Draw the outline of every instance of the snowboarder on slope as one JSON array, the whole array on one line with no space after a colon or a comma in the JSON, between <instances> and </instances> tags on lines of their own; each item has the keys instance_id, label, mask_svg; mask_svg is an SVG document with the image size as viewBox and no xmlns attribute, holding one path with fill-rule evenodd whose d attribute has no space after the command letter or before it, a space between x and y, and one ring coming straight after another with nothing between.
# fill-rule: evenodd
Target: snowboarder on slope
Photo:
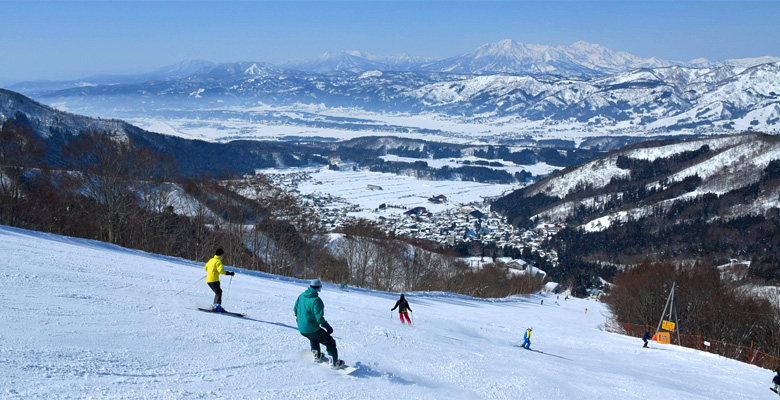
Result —
<instances>
[{"instance_id":1,"label":"snowboarder on slope","mask_svg":"<svg viewBox=\"0 0 780 400\"><path fill-rule=\"evenodd\" d=\"M643 348L648 348L648 340L651 338L649 329L646 329L645 333L643 334L642 339L644 342Z\"/></svg>"},{"instance_id":2,"label":"snowboarder on slope","mask_svg":"<svg viewBox=\"0 0 780 400\"><path fill-rule=\"evenodd\" d=\"M774 387L770 389L779 394L780 394L780 363L775 370L775 376L774 376L772 381L774 385Z\"/></svg>"},{"instance_id":3,"label":"snowboarder on slope","mask_svg":"<svg viewBox=\"0 0 780 400\"><path fill-rule=\"evenodd\" d=\"M347 286L347 282L345 279L340 286L341 291L342 290L346 290Z\"/></svg>"},{"instance_id":4,"label":"snowboarder on slope","mask_svg":"<svg viewBox=\"0 0 780 400\"><path fill-rule=\"evenodd\" d=\"M530 326L525 332L524 337L524 341L521 347L523 347L526 349L530 349L530 344L531 344L530 340L532 328Z\"/></svg>"},{"instance_id":5,"label":"snowboarder on slope","mask_svg":"<svg viewBox=\"0 0 780 400\"><path fill-rule=\"evenodd\" d=\"M327 353L330 357L330 363L332 367L337 367L341 366L345 363L338 358L338 353L335 341L331 335L333 333L333 329L324 318L324 303L319 297L322 285L319 279L313 279L310 283L309 288L300 295L297 299L294 306L294 313L296 317L298 329L301 334L310 340L310 347L315 359L318 360L324 357L320 350L320 344L325 345Z\"/></svg>"},{"instance_id":6,"label":"snowboarder on slope","mask_svg":"<svg viewBox=\"0 0 780 400\"><path fill-rule=\"evenodd\" d=\"M412 311L410 307L403 294L401 294L399 300L395 304L391 311L395 310L397 307L399 310L399 317L403 325L405 317L407 322L411 325L410 319L407 313L407 309L410 313Z\"/></svg>"},{"instance_id":7,"label":"snowboarder on slope","mask_svg":"<svg viewBox=\"0 0 780 400\"><path fill-rule=\"evenodd\" d=\"M235 273L230 271L226 271L223 269L222 256L224 252L222 248L216 248L215 255L211 260L210 259L204 267L207 273L207 277L206 281L209 287L214 291L215 295L212 308L213 311L222 312L227 312L221 305L222 299L222 291L220 285L220 280L219 275L222 274L230 276L236 275Z\"/></svg>"}]
</instances>

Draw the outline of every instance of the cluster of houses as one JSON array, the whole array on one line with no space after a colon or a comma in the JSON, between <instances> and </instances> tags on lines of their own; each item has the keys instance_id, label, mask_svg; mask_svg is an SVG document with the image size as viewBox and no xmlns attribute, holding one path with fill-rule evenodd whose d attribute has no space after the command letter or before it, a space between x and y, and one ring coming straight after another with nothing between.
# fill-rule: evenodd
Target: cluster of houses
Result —
<instances>
[{"instance_id":1,"label":"cluster of houses","mask_svg":"<svg viewBox=\"0 0 780 400\"><path fill-rule=\"evenodd\" d=\"M521 231L506 222L506 218L494 212L481 209L476 206L466 204L435 213L428 212L426 208L421 206L413 208L401 214L394 214L379 216L379 224L386 230L395 232L396 236L411 236L453 246L476 241L501 247L514 247L520 249L524 247L536 247L544 237L535 231Z\"/></svg>"},{"instance_id":2,"label":"cluster of houses","mask_svg":"<svg viewBox=\"0 0 780 400\"><path fill-rule=\"evenodd\" d=\"M345 199L332 194L300 193L296 188L300 182L312 179L305 171L268 176L275 184L295 194L300 204L305 207L315 209L320 217L322 226L326 231L336 231L351 219L361 217L376 220L381 228L398 236L406 236L429 240L439 243L454 246L475 241L494 245L499 248L513 247L519 249L527 247L538 250L540 244L545 237L562 229L561 225L544 224L533 230L519 230L506 222L506 218L494 212L488 210L484 204L480 203L454 205L443 211L432 213L423 205L403 208L399 206L383 204L375 209L363 209ZM447 203L447 197L443 195L428 198L428 203L435 204ZM379 185L367 185L366 191L383 190Z\"/></svg>"}]
</instances>

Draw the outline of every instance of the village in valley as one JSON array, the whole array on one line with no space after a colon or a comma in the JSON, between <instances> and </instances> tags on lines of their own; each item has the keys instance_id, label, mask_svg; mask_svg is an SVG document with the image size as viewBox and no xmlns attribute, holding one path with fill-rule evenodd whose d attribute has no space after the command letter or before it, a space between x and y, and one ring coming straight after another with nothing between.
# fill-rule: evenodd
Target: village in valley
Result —
<instances>
[{"instance_id":1,"label":"village in valley","mask_svg":"<svg viewBox=\"0 0 780 400\"><path fill-rule=\"evenodd\" d=\"M295 195L300 205L316 211L320 218L323 229L329 232L337 231L351 220L362 218L375 221L381 229L396 236L403 236L426 240L445 246L456 248L477 244L482 248L506 249L516 257L503 257L499 254L482 254L465 258L472 267L479 267L483 264L499 261L516 270L526 270L528 261L518 257L525 249L554 263L558 260L556 253L542 251L541 246L546 237L562 229L560 224L542 224L531 230L520 230L508 223L504 217L490 210L490 197L473 197L467 202L462 196L449 196L443 193L422 196L422 191L415 191L414 195L401 193L393 188L398 186L391 183L386 187L379 182L363 184L359 179L353 180L349 189L340 190L318 179L319 170L305 170L287 171L277 170L272 173L263 173L273 184ZM369 197L375 197L383 201L365 201ZM421 181L415 180L411 186L420 185ZM407 185L403 185L406 190L415 190ZM546 274L537 270L538 274Z\"/></svg>"}]
</instances>

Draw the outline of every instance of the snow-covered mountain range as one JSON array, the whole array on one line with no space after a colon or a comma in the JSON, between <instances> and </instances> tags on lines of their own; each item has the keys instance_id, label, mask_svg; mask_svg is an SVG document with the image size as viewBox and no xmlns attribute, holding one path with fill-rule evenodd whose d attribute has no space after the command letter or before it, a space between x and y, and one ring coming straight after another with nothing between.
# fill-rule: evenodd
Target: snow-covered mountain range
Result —
<instances>
[{"instance_id":1,"label":"snow-covered mountain range","mask_svg":"<svg viewBox=\"0 0 780 400\"><path fill-rule=\"evenodd\" d=\"M732 66L697 68L675 66L650 69L646 68L589 78L565 78L549 75L477 75L431 72L384 72L380 71L313 74L279 68L266 63L243 62L212 66L185 78L135 84L86 86L43 93L38 96L40 100L72 111L93 115L115 115L116 109L124 112L123 117L143 116L153 110L178 109L194 110L255 107L260 104L280 107L297 104L358 108L366 111L386 113L433 113L466 121L492 121L496 123L526 123L528 129L558 129L605 134L654 134L686 131L690 133L736 132L751 129L769 132L780 131L780 63L761 64L748 68Z\"/></svg>"},{"instance_id":2,"label":"snow-covered mountain range","mask_svg":"<svg viewBox=\"0 0 780 400\"><path fill-rule=\"evenodd\" d=\"M612 50L603 46L582 41L567 45L554 46L537 44L528 44L507 39L497 42L485 44L472 51L444 59L414 57L404 54L393 56L381 56L359 51L350 51L326 53L314 59L289 61L280 66L311 73L324 73L341 71L362 72L373 70L390 71L411 71L452 72L466 74L494 74L498 73L519 74L549 74L573 77L584 77L611 74L641 68L656 68L674 66L697 67L713 67L730 65L748 68L760 64L780 61L780 58L767 56L747 59L734 59L716 62L700 58L686 62L665 60L656 57L644 58L625 52Z\"/></svg>"},{"instance_id":3,"label":"snow-covered mountain range","mask_svg":"<svg viewBox=\"0 0 780 400\"><path fill-rule=\"evenodd\" d=\"M184 78L206 68L217 64L210 61L204 60L183 60L176 63L162 67L150 72L138 74L127 75L111 74L91 76L76 80L56 81L31 81L17 82L6 87L12 90L31 95L48 91L79 87L101 85L142 83L152 81L160 81Z\"/></svg>"},{"instance_id":4,"label":"snow-covered mountain range","mask_svg":"<svg viewBox=\"0 0 780 400\"><path fill-rule=\"evenodd\" d=\"M770 57L713 62L703 59L681 62L639 57L585 42L564 46L529 45L507 39L496 43L488 43L471 52L443 60L398 56L379 56L361 52L328 53L315 60L290 62L280 66L258 61L249 61L215 64L204 61L182 62L151 73L126 77L107 77L65 82L30 82L13 85L12 89L58 108L95 117L148 118L150 114L173 120L172 110L247 110L260 106L281 107L314 106L329 109L356 109L374 113L429 114L452 121L500 126L515 125L517 131L534 132L549 135L555 132L576 132L579 136L731 133L752 129L771 133L780 132L780 58Z\"/></svg>"},{"instance_id":5,"label":"snow-covered mountain range","mask_svg":"<svg viewBox=\"0 0 780 400\"><path fill-rule=\"evenodd\" d=\"M437 60L432 58L420 57L415 57L404 54L392 56L380 56L365 52L355 51L344 51L342 52L333 52L325 53L315 59L307 60L291 60L281 64L282 68L297 70L312 73L325 73L342 71L353 72L361 72L373 70L398 71L408 71L421 70L423 65L428 64Z\"/></svg>"}]
</instances>

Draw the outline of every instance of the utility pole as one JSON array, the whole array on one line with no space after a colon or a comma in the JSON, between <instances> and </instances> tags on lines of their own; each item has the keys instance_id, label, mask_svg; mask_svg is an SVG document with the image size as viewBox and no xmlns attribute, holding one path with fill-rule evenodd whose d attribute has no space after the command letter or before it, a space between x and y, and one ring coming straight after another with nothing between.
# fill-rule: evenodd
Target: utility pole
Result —
<instances>
[{"instance_id":1,"label":"utility pole","mask_svg":"<svg viewBox=\"0 0 780 400\"><path fill-rule=\"evenodd\" d=\"M677 308L677 303L675 295L676 283L674 281L663 312L659 321L658 326L656 330L656 335L660 330L665 316L668 308L669 313L668 316L668 320L671 321L672 319L672 313L674 312L675 329L677 333L678 339L678 345L681 345L678 315Z\"/></svg>"}]
</instances>

